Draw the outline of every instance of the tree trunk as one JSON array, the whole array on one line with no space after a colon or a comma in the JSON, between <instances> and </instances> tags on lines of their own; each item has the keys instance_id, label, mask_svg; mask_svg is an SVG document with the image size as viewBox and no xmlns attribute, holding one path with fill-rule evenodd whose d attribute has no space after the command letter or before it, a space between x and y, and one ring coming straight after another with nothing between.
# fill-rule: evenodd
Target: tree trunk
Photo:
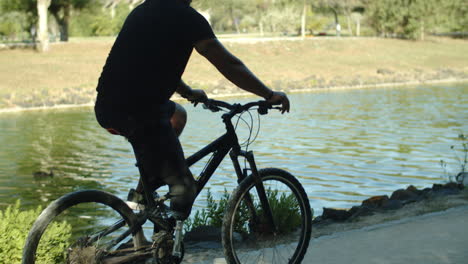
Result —
<instances>
[{"instance_id":1,"label":"tree trunk","mask_svg":"<svg viewBox=\"0 0 468 264\"><path fill-rule=\"evenodd\" d=\"M351 22L352 24L351 19L351 18L348 12L347 14L347 25L349 33L352 37L353 34Z\"/></svg>"},{"instance_id":2,"label":"tree trunk","mask_svg":"<svg viewBox=\"0 0 468 264\"><path fill-rule=\"evenodd\" d=\"M302 38L305 38L306 34L306 26L307 10L307 6L305 0L304 0L303 5L303 11L301 21L301 34Z\"/></svg>"},{"instance_id":3,"label":"tree trunk","mask_svg":"<svg viewBox=\"0 0 468 264\"><path fill-rule=\"evenodd\" d=\"M114 1L110 7L110 15L112 19L114 19L116 14L116 9L115 11L117 3L115 2Z\"/></svg>"},{"instance_id":4,"label":"tree trunk","mask_svg":"<svg viewBox=\"0 0 468 264\"><path fill-rule=\"evenodd\" d=\"M360 19L357 19L356 22L356 36L360 36Z\"/></svg>"},{"instance_id":5,"label":"tree trunk","mask_svg":"<svg viewBox=\"0 0 468 264\"><path fill-rule=\"evenodd\" d=\"M423 42L425 38L425 28L424 21L421 21L420 36L420 38Z\"/></svg>"},{"instance_id":6,"label":"tree trunk","mask_svg":"<svg viewBox=\"0 0 468 264\"><path fill-rule=\"evenodd\" d=\"M67 4L69 5L64 6L63 9L63 15L61 18L59 14L59 9L50 11L54 17L58 25L60 33L60 41L67 42L69 38L69 23L71 15L70 13L71 11L71 5Z\"/></svg>"},{"instance_id":7,"label":"tree trunk","mask_svg":"<svg viewBox=\"0 0 468 264\"><path fill-rule=\"evenodd\" d=\"M341 32L339 31L341 31L341 27L339 23L338 16L338 11L333 8L331 8L332 12L334 13L335 21L336 36L340 36Z\"/></svg>"},{"instance_id":8,"label":"tree trunk","mask_svg":"<svg viewBox=\"0 0 468 264\"><path fill-rule=\"evenodd\" d=\"M69 37L69 25L71 14L71 4L67 4L64 8L64 13L63 15L62 24L60 28L60 40L66 42L68 41Z\"/></svg>"},{"instance_id":9,"label":"tree trunk","mask_svg":"<svg viewBox=\"0 0 468 264\"><path fill-rule=\"evenodd\" d=\"M260 21L259 24L260 34L263 38L264 34L264 28L263 21Z\"/></svg>"},{"instance_id":10,"label":"tree trunk","mask_svg":"<svg viewBox=\"0 0 468 264\"><path fill-rule=\"evenodd\" d=\"M47 18L48 12L48 7L50 6L51 0L37 0L38 21L37 32L37 40L36 49L40 52L44 52L48 50L49 48L48 24Z\"/></svg>"},{"instance_id":11,"label":"tree trunk","mask_svg":"<svg viewBox=\"0 0 468 264\"><path fill-rule=\"evenodd\" d=\"M235 18L234 13L232 7L230 9L230 14L231 18L236 30L237 34L240 34L240 30L237 19Z\"/></svg>"}]
</instances>

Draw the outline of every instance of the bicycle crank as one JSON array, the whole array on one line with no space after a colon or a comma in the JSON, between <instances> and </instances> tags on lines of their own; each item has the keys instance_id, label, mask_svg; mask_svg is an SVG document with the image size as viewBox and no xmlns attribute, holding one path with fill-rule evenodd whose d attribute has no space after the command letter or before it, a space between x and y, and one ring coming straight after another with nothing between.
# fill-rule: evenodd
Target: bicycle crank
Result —
<instances>
[{"instance_id":1,"label":"bicycle crank","mask_svg":"<svg viewBox=\"0 0 468 264\"><path fill-rule=\"evenodd\" d=\"M184 247L182 242L180 242L181 256L174 256L173 253L174 243L174 239L171 233L165 231L161 231L153 235L153 241L154 241L152 246L153 250L153 257L157 264L178 264L182 261L184 253Z\"/></svg>"}]
</instances>

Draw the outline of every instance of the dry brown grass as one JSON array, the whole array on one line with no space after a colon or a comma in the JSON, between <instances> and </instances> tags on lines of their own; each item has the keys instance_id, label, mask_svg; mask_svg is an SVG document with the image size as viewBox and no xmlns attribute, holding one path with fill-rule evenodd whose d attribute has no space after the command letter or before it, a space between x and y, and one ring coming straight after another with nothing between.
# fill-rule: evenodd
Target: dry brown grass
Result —
<instances>
[{"instance_id":1,"label":"dry brown grass","mask_svg":"<svg viewBox=\"0 0 468 264\"><path fill-rule=\"evenodd\" d=\"M279 41L250 44L226 43L227 48L242 59L260 78L273 87L282 89L364 84L387 82L401 82L415 79L420 80L442 79L447 77L464 78L468 77L468 46L466 41L436 38L422 42L389 39L367 38L365 39L311 39L303 41ZM61 104L72 104L93 102L94 90L101 70L112 44L112 38L103 39L82 39L52 46L50 52L42 54L29 50L12 50L0 51L0 108L20 106L24 107ZM194 52L183 79L210 92L216 89L224 93L223 87L232 87L206 60ZM384 69L385 73L377 73L377 69Z\"/></svg>"}]
</instances>

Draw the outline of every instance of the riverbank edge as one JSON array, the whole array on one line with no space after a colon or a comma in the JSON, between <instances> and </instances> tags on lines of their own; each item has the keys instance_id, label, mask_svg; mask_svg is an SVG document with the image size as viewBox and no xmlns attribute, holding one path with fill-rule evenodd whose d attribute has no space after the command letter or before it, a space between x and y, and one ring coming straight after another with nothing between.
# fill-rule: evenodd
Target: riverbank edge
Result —
<instances>
[{"instance_id":1,"label":"riverbank edge","mask_svg":"<svg viewBox=\"0 0 468 264\"><path fill-rule=\"evenodd\" d=\"M345 90L362 89L382 88L397 87L414 86L426 84L430 85L439 84L464 83L468 83L468 78L445 78L447 79L429 80L417 80L402 82L389 82L373 84L348 85L324 87L303 88L299 89L295 88L289 89L281 89L284 91L290 93L297 93L316 92ZM22 107L4 108L0 109L0 114L28 111L73 108L86 107L90 107L94 106L94 102L88 102L90 103L78 104L60 104L51 106L29 107ZM219 94L211 93L207 93L208 97L214 99L238 97L254 96L247 92L240 92L238 93ZM177 95L172 99L175 101L181 101L186 100Z\"/></svg>"},{"instance_id":2,"label":"riverbank edge","mask_svg":"<svg viewBox=\"0 0 468 264\"><path fill-rule=\"evenodd\" d=\"M440 212L455 207L464 206L468 206L468 189L461 183L449 182L444 184L434 184L430 187L419 189L411 185L404 189L395 190L391 195L381 195L369 197L351 208L347 209L328 208L324 207L321 215L314 215L312 222L313 229L311 238L315 238L339 232L351 230L373 225L434 212ZM209 226L199 226L188 232L185 236L185 243L208 241L211 240L220 243L221 232L220 228Z\"/></svg>"}]
</instances>

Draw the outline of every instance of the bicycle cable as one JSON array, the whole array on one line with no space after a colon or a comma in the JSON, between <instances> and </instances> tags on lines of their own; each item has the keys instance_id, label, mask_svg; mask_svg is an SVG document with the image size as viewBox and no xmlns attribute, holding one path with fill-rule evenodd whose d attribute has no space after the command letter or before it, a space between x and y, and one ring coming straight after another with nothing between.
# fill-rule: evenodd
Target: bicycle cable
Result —
<instances>
[{"instance_id":1,"label":"bicycle cable","mask_svg":"<svg viewBox=\"0 0 468 264\"><path fill-rule=\"evenodd\" d=\"M240 119L241 120L245 123L248 128L249 131L247 139L242 143L240 144L241 148L243 146L248 146L249 144L252 133L253 127L253 118L249 111L245 111L239 114L235 127L234 128L236 131L239 124ZM242 119L242 115L246 112L250 115L250 121L251 119L250 125L243 117Z\"/></svg>"},{"instance_id":2,"label":"bicycle cable","mask_svg":"<svg viewBox=\"0 0 468 264\"><path fill-rule=\"evenodd\" d=\"M259 108L254 108L256 109L250 109L239 114L239 116L235 126L236 131L240 121L241 120L245 123L248 128L249 132L249 135L245 142L239 145L242 147L245 147L245 151L247 152L249 148L249 147L257 138L259 134L260 128L261 126L260 115L257 110L257 124L258 122L257 128L255 134L252 139L254 124L254 119L251 112L252 110L256 110ZM249 114L250 118L250 124L241 116L246 112ZM244 158L244 168L247 168L247 159Z\"/></svg>"}]
</instances>

